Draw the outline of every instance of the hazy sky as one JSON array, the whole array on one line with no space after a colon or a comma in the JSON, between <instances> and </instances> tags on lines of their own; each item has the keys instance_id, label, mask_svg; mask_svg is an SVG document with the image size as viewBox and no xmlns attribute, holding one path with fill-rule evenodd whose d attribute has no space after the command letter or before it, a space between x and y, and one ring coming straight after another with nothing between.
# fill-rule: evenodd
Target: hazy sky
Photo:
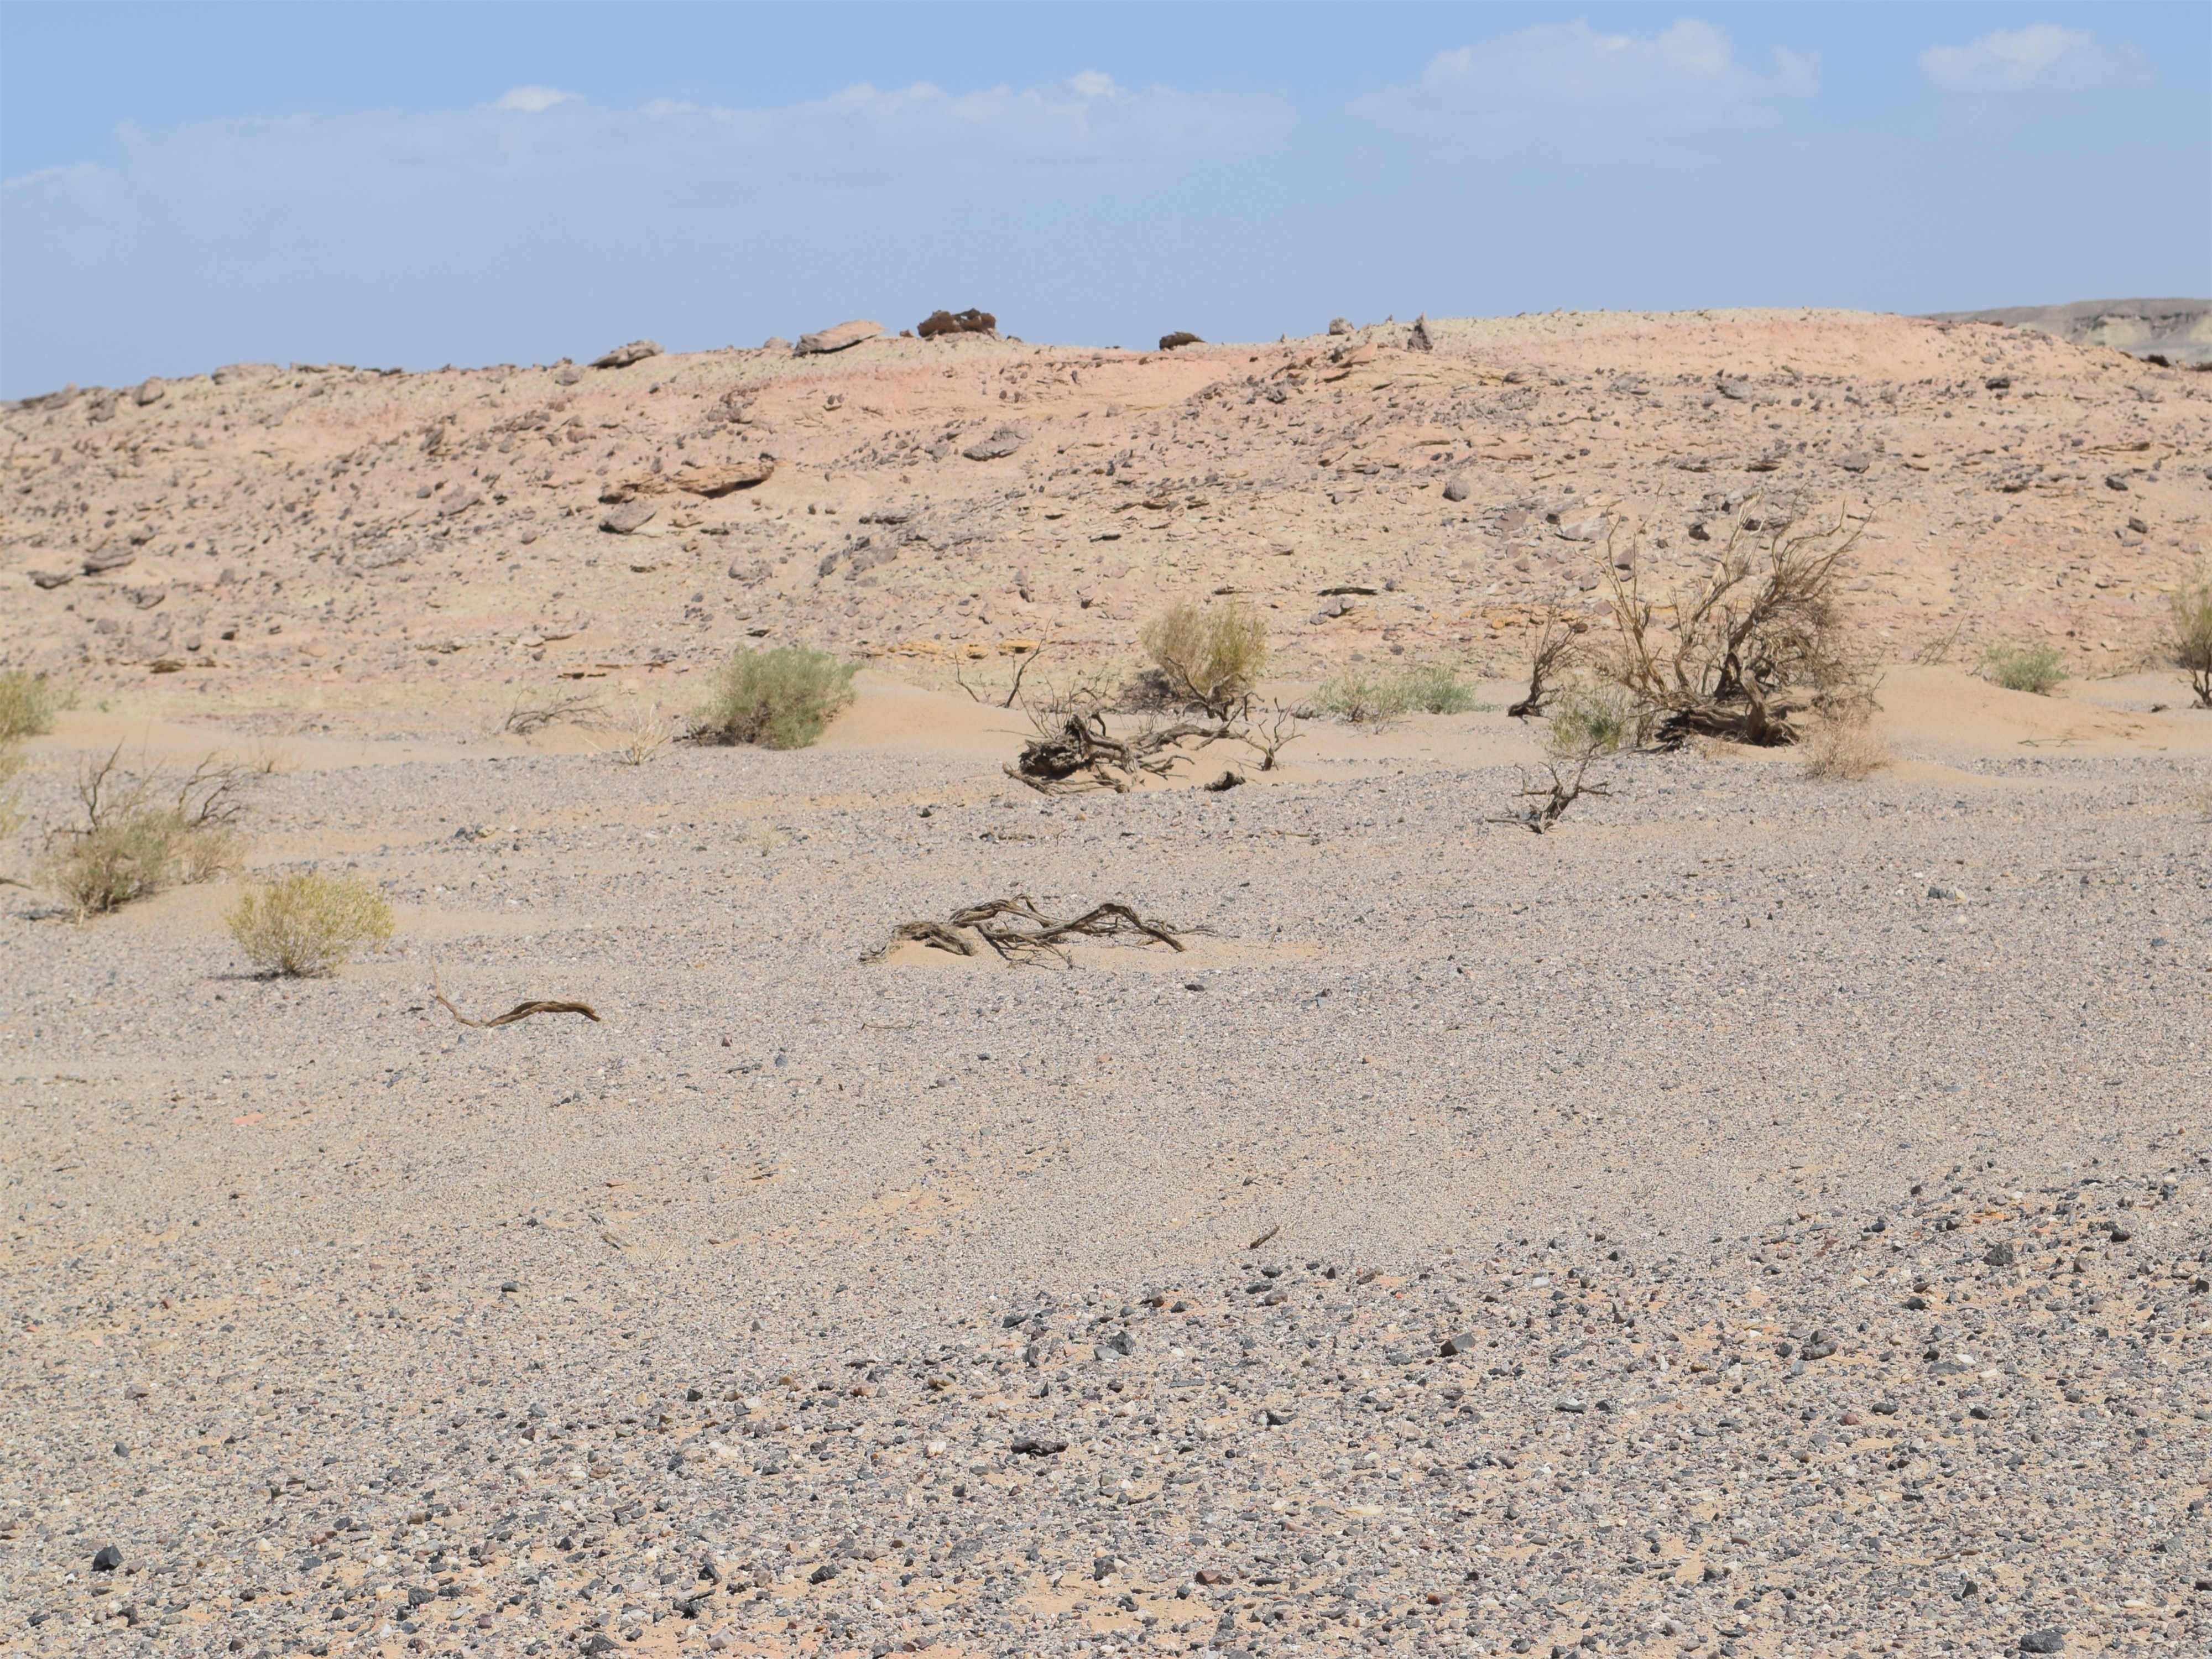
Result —
<instances>
[{"instance_id":1,"label":"hazy sky","mask_svg":"<svg viewBox=\"0 0 2212 1659\"><path fill-rule=\"evenodd\" d=\"M1170 329L1249 340L1356 320L1573 308L1810 304L1911 311L2212 291L2212 5L1354 6L40 5L7 0L0 22L0 396L198 371L239 358L434 367L587 356L642 334L675 349L758 342L857 316L909 326L935 307L982 306L1028 339L1144 345Z\"/></svg>"}]
</instances>

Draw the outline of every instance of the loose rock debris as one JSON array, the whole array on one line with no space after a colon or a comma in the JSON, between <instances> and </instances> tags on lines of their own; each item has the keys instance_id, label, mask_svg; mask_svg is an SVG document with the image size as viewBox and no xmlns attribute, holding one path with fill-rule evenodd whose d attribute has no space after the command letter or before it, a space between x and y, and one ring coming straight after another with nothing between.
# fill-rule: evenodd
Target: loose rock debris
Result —
<instances>
[{"instance_id":1,"label":"loose rock debris","mask_svg":"<svg viewBox=\"0 0 2212 1659\"><path fill-rule=\"evenodd\" d=\"M972 933L1008 961L1028 965L1044 965L1049 959L1071 968L1073 960L1062 941L1079 937L1118 939L1134 934L1180 952L1186 951L1178 930L1162 921L1146 919L1127 905L1109 902L1073 918L1058 921L1042 913L1030 896L1020 895L955 910L946 924L921 919L899 925L884 946L863 957L867 963L883 960L899 943L915 941L966 957L977 955L976 945L966 934Z\"/></svg>"}]
</instances>

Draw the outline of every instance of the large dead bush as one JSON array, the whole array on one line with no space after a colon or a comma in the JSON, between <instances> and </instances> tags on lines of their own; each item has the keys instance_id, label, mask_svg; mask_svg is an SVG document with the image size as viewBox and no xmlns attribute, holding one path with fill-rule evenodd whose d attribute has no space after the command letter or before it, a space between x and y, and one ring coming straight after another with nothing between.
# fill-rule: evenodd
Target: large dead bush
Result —
<instances>
[{"instance_id":1,"label":"large dead bush","mask_svg":"<svg viewBox=\"0 0 2212 1659\"><path fill-rule=\"evenodd\" d=\"M1765 746L1797 741L1809 714L1833 699L1856 695L1862 672L1846 648L1840 592L1850 555L1869 520L1839 509L1831 520L1807 523L1755 496L1743 503L1731 523L1729 534L1702 579L1661 600L1644 593L1638 571L1621 572L1608 545L1603 567L1617 637L1595 660L1638 705L1645 739L1674 747L1698 735Z\"/></svg>"}]
</instances>

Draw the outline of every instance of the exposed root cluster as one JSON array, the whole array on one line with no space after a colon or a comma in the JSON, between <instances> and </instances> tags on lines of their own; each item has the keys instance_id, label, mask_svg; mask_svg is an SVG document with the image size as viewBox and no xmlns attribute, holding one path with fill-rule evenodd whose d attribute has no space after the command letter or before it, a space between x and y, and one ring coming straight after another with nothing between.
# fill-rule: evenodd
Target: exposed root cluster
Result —
<instances>
[{"instance_id":1,"label":"exposed root cluster","mask_svg":"<svg viewBox=\"0 0 2212 1659\"><path fill-rule=\"evenodd\" d=\"M1078 709L1066 714L1061 725L1046 729L1025 745L1018 759L1005 768L1006 775L1042 793L1052 793L1103 788L1122 793L1140 786L1146 777L1164 778L1184 757L1178 746L1191 741L1200 747L1237 734L1228 721L1209 726L1183 722L1164 727L1148 727L1119 738L1110 735L1103 712Z\"/></svg>"},{"instance_id":2,"label":"exposed root cluster","mask_svg":"<svg viewBox=\"0 0 2212 1659\"><path fill-rule=\"evenodd\" d=\"M1065 940L1082 937L1164 944L1178 952L1187 950L1178 930L1164 922L1142 917L1132 907L1118 902L1103 903L1076 917L1061 920L1047 915L1028 895L1018 895L963 908L952 913L945 923L920 919L898 925L883 947L863 957L866 962L880 961L901 943L912 940L963 957L976 956L979 939L1005 959L1018 964L1073 966Z\"/></svg>"}]
</instances>

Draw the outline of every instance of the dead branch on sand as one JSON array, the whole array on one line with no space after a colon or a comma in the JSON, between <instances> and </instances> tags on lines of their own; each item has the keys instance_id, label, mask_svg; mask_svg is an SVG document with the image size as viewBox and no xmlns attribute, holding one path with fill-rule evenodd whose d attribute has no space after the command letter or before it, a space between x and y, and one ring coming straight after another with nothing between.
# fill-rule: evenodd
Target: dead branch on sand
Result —
<instances>
[{"instance_id":1,"label":"dead branch on sand","mask_svg":"<svg viewBox=\"0 0 2212 1659\"><path fill-rule=\"evenodd\" d=\"M1608 785L1585 782L1585 775L1594 757L1585 754L1570 761L1551 760L1545 763L1549 780L1524 781L1519 793L1529 804L1516 812L1491 817L1487 822L1522 827L1540 836L1556 824L1572 804L1583 794L1602 797L1611 794Z\"/></svg>"},{"instance_id":2,"label":"dead branch on sand","mask_svg":"<svg viewBox=\"0 0 2212 1659\"><path fill-rule=\"evenodd\" d=\"M531 1000L520 1003L506 1012L487 1020L477 1020L462 1013L444 994L434 973L434 999L464 1025L480 1030L497 1028L537 1015L580 1014L595 1023L605 1023L590 1005L579 1001L553 1000Z\"/></svg>"},{"instance_id":3,"label":"dead branch on sand","mask_svg":"<svg viewBox=\"0 0 2212 1659\"><path fill-rule=\"evenodd\" d=\"M1028 895L1018 895L963 908L952 913L946 924L919 920L898 925L883 947L863 956L863 962L882 961L900 943L913 940L961 956L975 956L975 945L964 935L971 933L1006 960L1018 964L1043 965L1048 958L1071 968L1073 961L1063 941L1079 937L1114 939L1137 934L1145 943L1160 943L1180 953L1187 949L1176 930L1163 921L1145 919L1128 905L1109 902L1073 918L1057 920L1043 913Z\"/></svg>"},{"instance_id":4,"label":"dead branch on sand","mask_svg":"<svg viewBox=\"0 0 2212 1659\"><path fill-rule=\"evenodd\" d=\"M1178 751L1180 744L1194 739L1199 748L1237 734L1229 722L1209 726L1185 722L1165 727L1146 726L1121 738L1110 735L1104 714L1092 709L1071 710L1056 726L1045 718L1038 718L1039 735L1026 744L1018 760L1004 768L1006 775L1046 794L1103 788L1122 793L1139 786L1146 777L1165 777L1177 763L1188 757Z\"/></svg>"}]
</instances>

